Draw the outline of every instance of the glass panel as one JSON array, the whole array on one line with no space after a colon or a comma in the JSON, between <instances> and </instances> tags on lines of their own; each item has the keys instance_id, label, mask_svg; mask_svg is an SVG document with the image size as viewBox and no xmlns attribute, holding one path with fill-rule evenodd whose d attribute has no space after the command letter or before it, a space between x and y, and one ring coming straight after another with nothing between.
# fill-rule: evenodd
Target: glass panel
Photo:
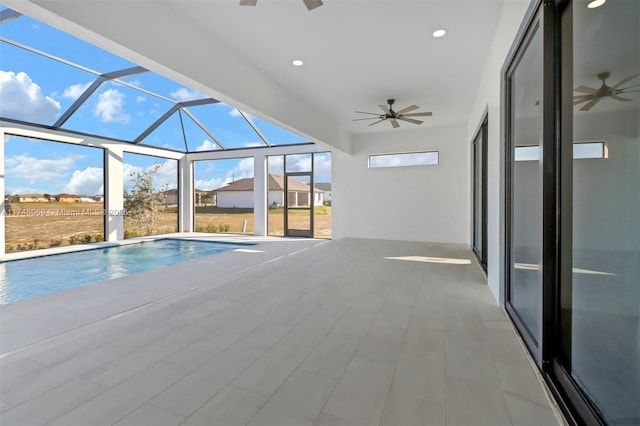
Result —
<instances>
[{"instance_id":1,"label":"glass panel","mask_svg":"<svg viewBox=\"0 0 640 426\"><path fill-rule=\"evenodd\" d=\"M17 47L4 42L0 42L0 55L2 59L0 67L0 84L2 88L0 102L0 116L38 124L52 125L69 106L74 102L95 79L95 75L76 68Z\"/></svg>"},{"instance_id":2,"label":"glass panel","mask_svg":"<svg viewBox=\"0 0 640 426\"><path fill-rule=\"evenodd\" d=\"M272 124L253 116L249 115L250 119L271 145L283 145L307 143L309 142L308 140L285 130Z\"/></svg>"},{"instance_id":3,"label":"glass panel","mask_svg":"<svg viewBox=\"0 0 640 426\"><path fill-rule=\"evenodd\" d=\"M227 148L265 147L266 145L259 136L248 123L244 117L239 113L237 109L222 103L211 104L186 108L192 114Z\"/></svg>"},{"instance_id":4,"label":"glass panel","mask_svg":"<svg viewBox=\"0 0 640 426\"><path fill-rule=\"evenodd\" d=\"M194 90L184 87L173 81L153 72L145 72L147 73L138 74L121 78L122 81L126 82L169 99L173 99L177 102L182 102L206 98L207 96Z\"/></svg>"},{"instance_id":5,"label":"glass panel","mask_svg":"<svg viewBox=\"0 0 640 426\"><path fill-rule=\"evenodd\" d=\"M303 176L287 177L287 236L312 237L311 212L311 189L310 185L311 175L305 175Z\"/></svg>"},{"instance_id":6,"label":"glass panel","mask_svg":"<svg viewBox=\"0 0 640 426\"><path fill-rule=\"evenodd\" d=\"M124 222L124 235L128 238L177 232L179 195L177 188L178 177L177 160L142 155L125 152L123 156L124 202L124 207L126 214Z\"/></svg>"},{"instance_id":7,"label":"glass panel","mask_svg":"<svg viewBox=\"0 0 640 426\"><path fill-rule=\"evenodd\" d=\"M369 168L384 167L398 167L409 166L436 165L439 161L439 152L436 151L432 152L425 152L405 153L391 154L369 155Z\"/></svg>"},{"instance_id":8,"label":"glass panel","mask_svg":"<svg viewBox=\"0 0 640 426\"><path fill-rule=\"evenodd\" d=\"M312 154L295 154L293 155L286 155L286 172L312 172Z\"/></svg>"},{"instance_id":9,"label":"glass panel","mask_svg":"<svg viewBox=\"0 0 640 426\"><path fill-rule=\"evenodd\" d=\"M238 158L235 159L196 161L194 173L195 177L194 193L195 211L195 232L201 232L254 234L254 158Z\"/></svg>"},{"instance_id":10,"label":"glass panel","mask_svg":"<svg viewBox=\"0 0 640 426\"><path fill-rule=\"evenodd\" d=\"M313 154L314 166L314 186L315 190L314 215L314 238L331 238L332 222L332 209L331 198L332 194L331 161L331 152L325 153L317 153Z\"/></svg>"},{"instance_id":11,"label":"glass panel","mask_svg":"<svg viewBox=\"0 0 640 426\"><path fill-rule=\"evenodd\" d=\"M173 104L118 83L112 81L103 83L97 91L93 93L62 127L66 129L75 130L128 141L133 141L140 135L152 124L174 105Z\"/></svg>"},{"instance_id":12,"label":"glass panel","mask_svg":"<svg viewBox=\"0 0 640 426\"><path fill-rule=\"evenodd\" d=\"M542 293L541 268L542 200L542 180L541 161L513 162L512 167L512 256L512 274L510 286L510 303L528 329L533 339L537 342L540 335ZM511 95L511 135L514 151L520 146L539 146L542 136L542 43L541 32L539 28L533 35L510 78Z\"/></svg>"},{"instance_id":13,"label":"glass panel","mask_svg":"<svg viewBox=\"0 0 640 426\"><path fill-rule=\"evenodd\" d=\"M591 143L574 143L573 148L573 158L576 159L601 158L605 158L605 151L604 142L593 142Z\"/></svg>"},{"instance_id":14,"label":"glass panel","mask_svg":"<svg viewBox=\"0 0 640 426\"><path fill-rule=\"evenodd\" d=\"M267 156L267 167L269 179L268 190L268 212L267 225L268 229L267 234L270 236L284 236L284 183L283 179L284 173L284 156L281 155L277 156Z\"/></svg>"},{"instance_id":15,"label":"glass panel","mask_svg":"<svg viewBox=\"0 0 640 426\"><path fill-rule=\"evenodd\" d=\"M608 158L601 160L577 160L573 162L573 258L571 320L571 374L583 391L596 405L608 424L640 424L640 225L640 54L640 2L609 1L597 8L589 9L586 2L573 2L574 89L573 134L575 140L606 140L609 148Z\"/></svg>"},{"instance_id":16,"label":"glass panel","mask_svg":"<svg viewBox=\"0 0 640 426\"><path fill-rule=\"evenodd\" d=\"M22 16L1 25L2 36L47 53L83 66L100 73L106 73L135 66L135 65L119 57L38 21L26 16ZM51 73L51 78L56 74Z\"/></svg>"},{"instance_id":17,"label":"glass panel","mask_svg":"<svg viewBox=\"0 0 640 426\"><path fill-rule=\"evenodd\" d=\"M139 143L146 145L176 150L184 152L186 148L184 135L182 129L182 124L180 120L180 112L178 110L166 120L145 138Z\"/></svg>"},{"instance_id":18,"label":"glass panel","mask_svg":"<svg viewBox=\"0 0 640 426\"><path fill-rule=\"evenodd\" d=\"M182 124L184 128L184 132L186 136L187 144L189 152L221 150L221 148L208 134L189 117L189 115L180 111L182 119Z\"/></svg>"},{"instance_id":19,"label":"glass panel","mask_svg":"<svg viewBox=\"0 0 640 426\"><path fill-rule=\"evenodd\" d=\"M5 136L4 144L5 158L5 250L11 252L38 249L99 241L104 240L103 187L103 150L89 147L14 136Z\"/></svg>"}]
</instances>

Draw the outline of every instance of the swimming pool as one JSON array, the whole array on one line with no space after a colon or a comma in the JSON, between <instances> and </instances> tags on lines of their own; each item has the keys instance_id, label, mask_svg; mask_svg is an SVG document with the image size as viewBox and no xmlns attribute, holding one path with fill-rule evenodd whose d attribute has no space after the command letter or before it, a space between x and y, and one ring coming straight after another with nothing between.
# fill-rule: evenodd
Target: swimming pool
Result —
<instances>
[{"instance_id":1,"label":"swimming pool","mask_svg":"<svg viewBox=\"0 0 640 426\"><path fill-rule=\"evenodd\" d=\"M7 304L94 283L104 281L201 257L235 249L253 244L169 239L160 239L151 241L37 257L21 260L0 262L0 305Z\"/></svg>"}]
</instances>

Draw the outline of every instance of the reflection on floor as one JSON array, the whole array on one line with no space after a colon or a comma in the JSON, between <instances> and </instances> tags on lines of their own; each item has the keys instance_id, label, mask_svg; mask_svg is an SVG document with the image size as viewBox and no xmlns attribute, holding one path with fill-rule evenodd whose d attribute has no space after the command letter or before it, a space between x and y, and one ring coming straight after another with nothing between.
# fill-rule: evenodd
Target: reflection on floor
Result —
<instances>
[{"instance_id":1,"label":"reflection on floor","mask_svg":"<svg viewBox=\"0 0 640 426\"><path fill-rule=\"evenodd\" d=\"M261 241L254 252L230 252L63 293L8 305L2 308L0 371L2 412L0 421L3 425L24 424L82 425L199 424L390 424L493 424L558 424L554 413L502 309L497 307L476 263L396 261L388 258L416 257L472 260L472 253L466 247L420 243L346 239L337 241L291 240Z\"/></svg>"}]
</instances>

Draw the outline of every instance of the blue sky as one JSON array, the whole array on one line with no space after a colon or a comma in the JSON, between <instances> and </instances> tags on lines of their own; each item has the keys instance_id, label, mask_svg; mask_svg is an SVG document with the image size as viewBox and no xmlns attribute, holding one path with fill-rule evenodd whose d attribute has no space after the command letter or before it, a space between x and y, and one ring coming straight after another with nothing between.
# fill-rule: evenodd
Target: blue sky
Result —
<instances>
[{"instance_id":1,"label":"blue sky","mask_svg":"<svg viewBox=\"0 0 640 426\"><path fill-rule=\"evenodd\" d=\"M83 69L56 61L4 42L0 42L0 116L52 126L99 75L136 66L129 62L28 17L23 16L0 25L0 34L6 38L79 65ZM177 102L206 98L203 94L154 73L149 72L122 77L120 81L105 81L64 124L62 128L129 141L133 141ZM5 142L6 171L6 194L72 192L84 195L95 195L102 192L102 153L99 149L79 147L67 144L41 142L10 136ZM225 148L265 146L263 141L237 109L221 103L208 105L193 107L177 112L144 139L142 144L184 151L218 150L223 148L196 124L192 117L202 123ZM231 161L221 161L198 168L196 179L207 190L240 176L245 177L253 174L252 162L240 159ZM126 167L149 167L152 162L163 161L158 176L158 184L174 187L177 180L174 162L130 154ZM264 136L274 145L305 143L305 139L255 117L247 115ZM322 179L329 181L330 174ZM137 89L153 92L159 96Z\"/></svg>"}]
</instances>

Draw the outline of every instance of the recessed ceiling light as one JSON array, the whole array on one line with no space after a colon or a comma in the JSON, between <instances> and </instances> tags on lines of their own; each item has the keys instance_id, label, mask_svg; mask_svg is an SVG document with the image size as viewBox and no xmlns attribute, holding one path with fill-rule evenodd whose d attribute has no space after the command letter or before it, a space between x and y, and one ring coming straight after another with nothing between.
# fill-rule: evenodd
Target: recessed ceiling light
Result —
<instances>
[{"instance_id":1,"label":"recessed ceiling light","mask_svg":"<svg viewBox=\"0 0 640 426\"><path fill-rule=\"evenodd\" d=\"M298 59L294 60L293 59L292 63L294 66L299 67L304 65L304 62L302 60Z\"/></svg>"},{"instance_id":2,"label":"recessed ceiling light","mask_svg":"<svg viewBox=\"0 0 640 426\"><path fill-rule=\"evenodd\" d=\"M434 30L433 35L432 33L433 37L438 38L442 37L446 34L446 30L444 29L439 29L435 31Z\"/></svg>"},{"instance_id":3,"label":"recessed ceiling light","mask_svg":"<svg viewBox=\"0 0 640 426\"><path fill-rule=\"evenodd\" d=\"M589 8L596 8L601 6L607 1L605 0L594 0L587 4L588 9Z\"/></svg>"}]
</instances>

